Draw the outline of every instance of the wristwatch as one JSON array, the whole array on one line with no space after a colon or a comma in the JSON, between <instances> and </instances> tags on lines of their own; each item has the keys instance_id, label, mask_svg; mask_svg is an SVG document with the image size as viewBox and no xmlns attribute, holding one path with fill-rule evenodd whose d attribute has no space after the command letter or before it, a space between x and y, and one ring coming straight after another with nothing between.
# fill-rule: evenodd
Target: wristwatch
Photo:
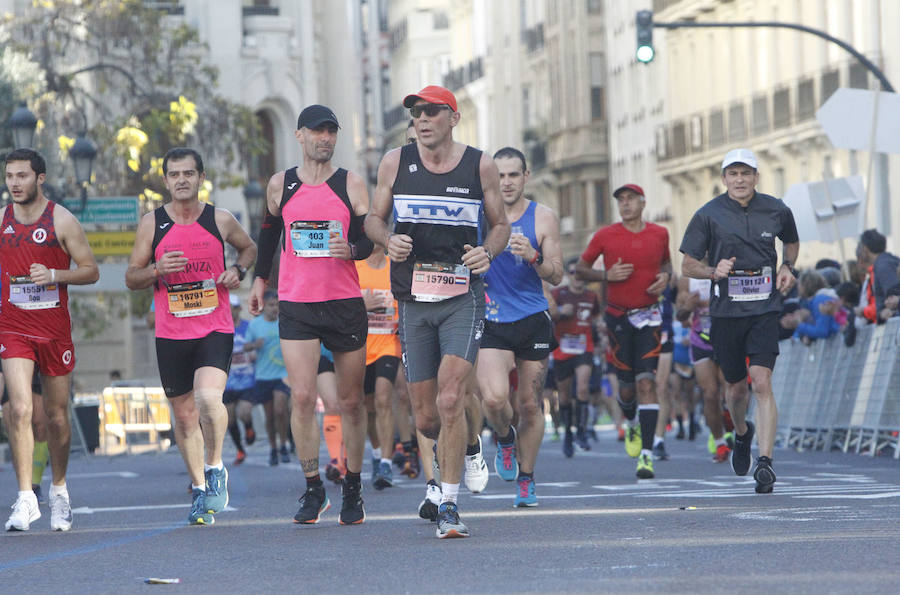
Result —
<instances>
[{"instance_id":1,"label":"wristwatch","mask_svg":"<svg viewBox=\"0 0 900 595\"><path fill-rule=\"evenodd\" d=\"M247 268L243 266L238 263L234 263L231 267L235 268L238 274L239 281L243 281L245 277L247 272Z\"/></svg>"},{"instance_id":2,"label":"wristwatch","mask_svg":"<svg viewBox=\"0 0 900 595\"><path fill-rule=\"evenodd\" d=\"M798 272L794 269L793 264L790 260L783 260L782 265L783 266L787 266L789 270L792 274L794 277L798 277Z\"/></svg>"},{"instance_id":3,"label":"wristwatch","mask_svg":"<svg viewBox=\"0 0 900 595\"><path fill-rule=\"evenodd\" d=\"M544 261L544 257L540 251L536 251L536 256L531 260L531 264L535 267L542 265Z\"/></svg>"}]
</instances>

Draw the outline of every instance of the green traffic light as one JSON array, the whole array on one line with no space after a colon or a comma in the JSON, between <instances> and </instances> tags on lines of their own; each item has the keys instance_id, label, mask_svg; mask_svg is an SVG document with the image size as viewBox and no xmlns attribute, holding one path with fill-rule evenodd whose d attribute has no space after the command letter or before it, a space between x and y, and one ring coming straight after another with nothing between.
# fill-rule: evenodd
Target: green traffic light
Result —
<instances>
[{"instance_id":1,"label":"green traffic light","mask_svg":"<svg viewBox=\"0 0 900 595\"><path fill-rule=\"evenodd\" d=\"M638 47L636 53L636 59L643 63L648 63L652 61L655 55L654 49L650 46L644 45Z\"/></svg>"}]
</instances>

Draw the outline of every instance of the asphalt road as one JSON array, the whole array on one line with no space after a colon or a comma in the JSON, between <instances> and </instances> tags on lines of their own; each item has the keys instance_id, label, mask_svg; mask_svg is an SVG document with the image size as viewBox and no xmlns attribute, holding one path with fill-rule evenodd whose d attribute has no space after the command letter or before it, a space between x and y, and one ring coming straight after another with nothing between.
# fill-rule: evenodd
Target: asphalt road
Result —
<instances>
[{"instance_id":1,"label":"asphalt road","mask_svg":"<svg viewBox=\"0 0 900 595\"><path fill-rule=\"evenodd\" d=\"M424 494L423 480L398 479L395 487L379 492L370 487L368 462L363 470L367 523L348 527L338 525L339 489L330 483L327 488L333 507L315 527L292 524L303 482L298 463L268 467L266 447L257 442L243 466L230 466L230 506L211 527L187 527L189 481L177 452L108 458L73 455L68 483L75 515L71 532L51 533L47 506L29 532L0 534L0 592L111 593L176 589L184 592L421 593L445 592L508 593L512 592L881 593L900 592L900 462L892 458L813 452L775 451L777 479L774 495L755 495L752 478L735 478L728 464L712 464L704 441L667 441L672 460L656 462L656 480L636 480L634 460L627 457L612 431L603 431L593 449L565 460L558 442L545 441L537 466L539 508L513 509L514 485L492 475L486 492L473 496L462 489L459 509L473 536L469 539L437 540L433 525L416 517L416 509ZM16 494L11 465L0 466L0 496L11 504ZM146 577L180 578L180 585L145 586ZM494 446L485 445L492 471Z\"/></svg>"}]
</instances>

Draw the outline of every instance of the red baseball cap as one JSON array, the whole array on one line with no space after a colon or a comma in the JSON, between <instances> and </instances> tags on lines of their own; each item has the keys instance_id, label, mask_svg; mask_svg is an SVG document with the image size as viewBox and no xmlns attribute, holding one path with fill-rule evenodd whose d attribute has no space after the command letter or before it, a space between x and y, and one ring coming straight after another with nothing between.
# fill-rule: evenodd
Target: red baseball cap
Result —
<instances>
[{"instance_id":1,"label":"red baseball cap","mask_svg":"<svg viewBox=\"0 0 900 595\"><path fill-rule=\"evenodd\" d=\"M423 88L419 93L407 95L403 101L403 106L409 108L413 106L418 98L436 105L447 104L455 113L457 110L457 103L454 94L446 88L435 85L430 85Z\"/></svg>"},{"instance_id":2,"label":"red baseball cap","mask_svg":"<svg viewBox=\"0 0 900 595\"><path fill-rule=\"evenodd\" d=\"M645 194L643 190L639 185L633 183L629 183L621 186L613 192L613 197L618 198L619 193L625 190L630 190L634 192L642 197L645 197Z\"/></svg>"}]
</instances>

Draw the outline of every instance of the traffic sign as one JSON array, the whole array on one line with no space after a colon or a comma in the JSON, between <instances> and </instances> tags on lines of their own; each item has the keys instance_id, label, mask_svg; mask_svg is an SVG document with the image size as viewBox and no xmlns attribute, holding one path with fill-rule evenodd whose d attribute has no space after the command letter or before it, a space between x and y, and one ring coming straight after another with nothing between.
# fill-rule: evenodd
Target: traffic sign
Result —
<instances>
[{"instance_id":1,"label":"traffic sign","mask_svg":"<svg viewBox=\"0 0 900 595\"><path fill-rule=\"evenodd\" d=\"M136 235L134 231L129 231L125 232L87 232L86 235L90 246L95 256L114 256L129 255L132 250Z\"/></svg>"},{"instance_id":2,"label":"traffic sign","mask_svg":"<svg viewBox=\"0 0 900 595\"><path fill-rule=\"evenodd\" d=\"M864 89L840 88L827 100L817 112L816 116L832 144L837 148L857 150L872 150L883 153L900 153L900 94L889 92L878 92ZM878 107L877 119L873 124L873 117L877 92ZM873 129L875 133L874 146L872 142Z\"/></svg>"},{"instance_id":3,"label":"traffic sign","mask_svg":"<svg viewBox=\"0 0 900 595\"><path fill-rule=\"evenodd\" d=\"M73 213L79 220L83 224L126 225L136 225L139 217L139 197L105 197L103 198L88 198L83 211L81 209L81 198L66 198L62 204Z\"/></svg>"},{"instance_id":4,"label":"traffic sign","mask_svg":"<svg viewBox=\"0 0 900 595\"><path fill-rule=\"evenodd\" d=\"M825 182L803 183L792 185L785 194L784 202L792 211L801 241L815 240L825 242L832 242L845 238L857 237L860 229L861 206L865 195L861 176L851 176L842 178L830 179Z\"/></svg>"}]
</instances>

